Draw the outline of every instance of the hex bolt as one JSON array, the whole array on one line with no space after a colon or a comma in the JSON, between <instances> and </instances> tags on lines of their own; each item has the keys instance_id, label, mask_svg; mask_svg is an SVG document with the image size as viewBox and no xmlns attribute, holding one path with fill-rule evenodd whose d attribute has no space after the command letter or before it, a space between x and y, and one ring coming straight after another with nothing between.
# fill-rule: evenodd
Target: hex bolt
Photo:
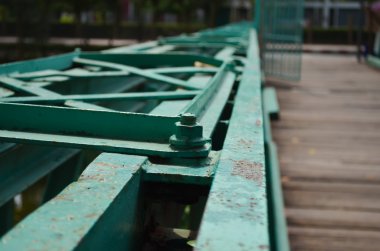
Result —
<instances>
[{"instance_id":1,"label":"hex bolt","mask_svg":"<svg viewBox=\"0 0 380 251\"><path fill-rule=\"evenodd\" d=\"M195 125L196 123L196 119L197 119L195 115L191 113L185 113L181 115L180 121L182 125L186 125L188 126Z\"/></svg>"}]
</instances>

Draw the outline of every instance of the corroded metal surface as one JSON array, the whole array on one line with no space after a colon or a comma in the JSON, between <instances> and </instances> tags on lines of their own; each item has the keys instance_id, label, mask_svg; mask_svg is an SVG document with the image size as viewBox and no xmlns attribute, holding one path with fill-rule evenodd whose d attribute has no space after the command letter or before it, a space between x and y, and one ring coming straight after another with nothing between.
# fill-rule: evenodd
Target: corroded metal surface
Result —
<instances>
[{"instance_id":1,"label":"corroded metal surface","mask_svg":"<svg viewBox=\"0 0 380 251\"><path fill-rule=\"evenodd\" d=\"M252 41L256 41L256 33L251 31L251 43L248 52L248 58L235 101L234 111L232 115L224 146L204 214L197 244L197 250L265 250L269 248L267 205L265 174L265 164L261 98L261 78L257 43Z\"/></svg>"}]
</instances>

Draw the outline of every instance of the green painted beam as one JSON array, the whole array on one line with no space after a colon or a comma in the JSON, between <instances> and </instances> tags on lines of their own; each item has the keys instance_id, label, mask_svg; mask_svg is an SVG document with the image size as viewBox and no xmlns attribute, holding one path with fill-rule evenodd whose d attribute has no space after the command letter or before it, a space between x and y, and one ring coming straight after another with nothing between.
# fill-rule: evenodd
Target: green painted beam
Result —
<instances>
[{"instance_id":1,"label":"green painted beam","mask_svg":"<svg viewBox=\"0 0 380 251\"><path fill-rule=\"evenodd\" d=\"M263 250L270 249L268 223L268 217L266 191L264 139L263 130L263 116L261 94L261 83L258 45L255 31L251 31L250 44L248 52L248 63L245 68L235 101L234 111L231 118L224 146L209 196L196 243L196 250L218 251L223 250Z\"/></svg>"},{"instance_id":2,"label":"green painted beam","mask_svg":"<svg viewBox=\"0 0 380 251\"><path fill-rule=\"evenodd\" d=\"M237 51L236 48L232 47L225 47L216 54L215 57L216 58L224 61L225 60L231 60L232 57L235 52Z\"/></svg>"},{"instance_id":3,"label":"green painted beam","mask_svg":"<svg viewBox=\"0 0 380 251\"><path fill-rule=\"evenodd\" d=\"M44 78L53 77L83 78L104 78L115 77L126 76L130 75L129 71L125 70L113 71L89 72L83 71L68 71L64 72L55 70L43 70L45 71L32 72L20 74L18 73L11 74L9 77L15 78L20 80L27 81ZM188 74L205 73L213 73L217 72L217 68L213 67L202 68L198 67L192 67L176 67L160 68L146 69L146 71L152 72L158 74L177 74L184 73Z\"/></svg>"},{"instance_id":4,"label":"green painted beam","mask_svg":"<svg viewBox=\"0 0 380 251\"><path fill-rule=\"evenodd\" d=\"M95 60L79 58L75 58L73 62L88 65L97 66L106 68L110 68L124 71L128 71L128 72L148 79L157 81L173 85L177 87L181 87L187 89L193 90L198 88L195 88L189 83L183 80L159 74L145 70L140 69L135 67L128 66L114 63L107 62Z\"/></svg>"},{"instance_id":5,"label":"green painted beam","mask_svg":"<svg viewBox=\"0 0 380 251\"><path fill-rule=\"evenodd\" d=\"M63 103L66 101L84 101L88 102L105 101L137 100L174 100L189 99L193 98L201 92L198 91L170 91L166 92L146 92L124 93L100 94L76 95L62 95L55 97L19 97L1 98L0 102L9 103L41 103L56 104Z\"/></svg>"},{"instance_id":6,"label":"green painted beam","mask_svg":"<svg viewBox=\"0 0 380 251\"><path fill-rule=\"evenodd\" d=\"M220 88L213 93L212 93L211 97L206 98L208 103L207 105L207 109L203 109L200 111L201 115L199 121L203 128L203 132L205 136L210 138L221 116L221 115L231 93L232 88L236 80L236 74L232 72L227 72L224 79L220 79Z\"/></svg>"},{"instance_id":7,"label":"green painted beam","mask_svg":"<svg viewBox=\"0 0 380 251\"><path fill-rule=\"evenodd\" d=\"M277 119L280 110L278 103L275 89L271 87L267 87L263 89L264 128L264 132L266 149L266 166L268 182L268 200L270 215L269 213L270 224L270 233L272 246L272 250L277 251L290 251L290 246L288 236L288 232L286 219L284 205L284 201L282 189L280 169L278 161L277 148L276 144L272 140L271 127L270 122L272 117Z\"/></svg>"},{"instance_id":8,"label":"green painted beam","mask_svg":"<svg viewBox=\"0 0 380 251\"><path fill-rule=\"evenodd\" d=\"M79 57L84 59L95 60L118 64L123 65L127 65L132 67L148 69L160 67L187 67L194 66L195 63L198 62L216 67L222 66L223 61L214 58L214 57L201 54L197 54L190 52L171 52L159 54L137 53L121 53L117 54L109 53L91 53L87 52L85 53L81 53Z\"/></svg>"},{"instance_id":9,"label":"green painted beam","mask_svg":"<svg viewBox=\"0 0 380 251\"><path fill-rule=\"evenodd\" d=\"M218 70L218 68L214 67L202 67L204 68L196 67L173 67L171 68L166 68L148 69L148 70L155 73L162 74L178 74L183 73L187 74L208 73L216 73Z\"/></svg>"},{"instance_id":10,"label":"green painted beam","mask_svg":"<svg viewBox=\"0 0 380 251\"><path fill-rule=\"evenodd\" d=\"M268 157L267 159L268 185L268 190L271 190L268 194L268 198L270 205L270 209L271 235L273 250L278 251L290 251L290 245L288 235L288 231L286 218L285 214L284 201L281 182L281 177L279 165L278 161L277 148L276 144L273 142L267 142L267 153Z\"/></svg>"},{"instance_id":11,"label":"green painted beam","mask_svg":"<svg viewBox=\"0 0 380 251\"><path fill-rule=\"evenodd\" d=\"M101 111L84 110L60 107L0 103L0 108L2 119L0 123L1 130L14 131L22 132L24 131L40 133L89 137L96 138L143 141L158 142L167 142L168 138L174 133L174 124L178 121L178 117L167 117L125 112Z\"/></svg>"},{"instance_id":12,"label":"green painted beam","mask_svg":"<svg viewBox=\"0 0 380 251\"><path fill-rule=\"evenodd\" d=\"M71 67L72 63L72 59L80 54L79 49L74 52L63 54L58 56L54 56L43 58L30 60L19 62L13 63L3 64L0 69L0 75L13 73L17 72L18 73L22 73L42 70L48 68L50 69L61 70Z\"/></svg>"},{"instance_id":13,"label":"green painted beam","mask_svg":"<svg viewBox=\"0 0 380 251\"><path fill-rule=\"evenodd\" d=\"M24 93L40 96L58 96L60 95L49 90L36 86L32 86L26 85L26 83L22 81L15 79L7 77L0 77L0 83L4 85L6 87L12 90Z\"/></svg>"},{"instance_id":14,"label":"green painted beam","mask_svg":"<svg viewBox=\"0 0 380 251\"><path fill-rule=\"evenodd\" d=\"M211 149L211 144L207 143L202 147L194 149L186 149L180 150L171 148L168 143L137 142L135 141L112 139L95 139L90 137L70 136L44 133L44 134L39 133L23 132L12 132L5 130L0 130L0 140L5 142L26 143L36 145L41 145L65 147L71 148L90 149L106 152L121 153L125 153L139 155L155 156L167 158L200 158L207 157Z\"/></svg>"},{"instance_id":15,"label":"green painted beam","mask_svg":"<svg viewBox=\"0 0 380 251\"><path fill-rule=\"evenodd\" d=\"M106 108L95 104L87 103L79 101L68 100L64 102L64 105L68 107L76 108L86 110L107 111L112 111L113 109Z\"/></svg>"},{"instance_id":16,"label":"green painted beam","mask_svg":"<svg viewBox=\"0 0 380 251\"><path fill-rule=\"evenodd\" d=\"M128 76L130 72L124 71L113 71L91 72L82 72L68 71L64 72L55 70L46 70L44 71L34 72L19 74L14 74L10 75L10 77L18 79L25 81L28 81L36 79L51 77L59 77L80 78L94 78L111 77Z\"/></svg>"},{"instance_id":17,"label":"green painted beam","mask_svg":"<svg viewBox=\"0 0 380 251\"><path fill-rule=\"evenodd\" d=\"M137 250L141 244L142 228L143 224L141 215L142 207L140 199L142 166L147 161L146 157L112 154L102 154L92 163L85 170L78 181L68 186L61 194L38 209L5 235L0 242L0 250L104 250L112 247L112 250Z\"/></svg>"},{"instance_id":18,"label":"green painted beam","mask_svg":"<svg viewBox=\"0 0 380 251\"><path fill-rule=\"evenodd\" d=\"M7 77L0 77L0 83L1 83L6 86L13 90L28 94L30 94L43 97L57 97L62 96L59 94L44 88L38 86L28 85L27 84L27 83L20 80L15 79ZM65 104L68 106L85 109L98 110L105 111L109 109L107 109L103 107L92 104L87 104L80 102L70 102ZM0 97L0 102L2 102L1 99Z\"/></svg>"},{"instance_id":19,"label":"green painted beam","mask_svg":"<svg viewBox=\"0 0 380 251\"><path fill-rule=\"evenodd\" d=\"M221 86L225 79L229 79L227 80L233 83L235 75L231 74L227 74L233 69L232 62L226 61L222 65L217 73L210 81L207 86L203 89L202 93L192 100L188 105L181 113L191 113L197 116L201 116L202 113L207 109L207 105L211 102L216 93L221 90L217 90Z\"/></svg>"},{"instance_id":20,"label":"green painted beam","mask_svg":"<svg viewBox=\"0 0 380 251\"><path fill-rule=\"evenodd\" d=\"M166 38L160 39L159 42L160 44L169 45L174 45L184 47L184 46L197 47L210 47L210 48L214 47L221 48L229 46L234 47L243 47L243 48L247 46L246 41L247 40L240 38L242 37L225 37L220 36L216 37L208 36L209 37L203 36L204 37L192 36L177 36L179 37Z\"/></svg>"}]
</instances>

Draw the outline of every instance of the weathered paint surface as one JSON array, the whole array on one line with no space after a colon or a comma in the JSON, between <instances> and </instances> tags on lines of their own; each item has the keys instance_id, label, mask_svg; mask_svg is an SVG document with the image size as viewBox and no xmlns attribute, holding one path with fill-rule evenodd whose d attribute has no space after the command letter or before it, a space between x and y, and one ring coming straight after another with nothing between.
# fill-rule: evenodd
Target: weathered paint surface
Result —
<instances>
[{"instance_id":1,"label":"weathered paint surface","mask_svg":"<svg viewBox=\"0 0 380 251\"><path fill-rule=\"evenodd\" d=\"M78 121L71 121L66 125L48 122L38 125L28 122L36 128L30 132L24 132L18 120L2 122L8 130L17 127L11 136L7 130L0 130L0 138L7 139L13 138L16 142L47 143L84 148L88 146L101 150L154 156L148 161L148 157L102 153L86 170L78 181L71 184L60 194L21 222L0 241L0 250L103 250L110 247L122 250L135 250L140 241L143 216L140 203L142 196L139 192L145 181L162 183L187 184L212 187L196 245L196 250L269 250L268 221L266 186L260 67L256 35L253 30L247 39L248 28L246 24L196 33L199 40L205 39L206 43L195 43L195 47L209 46L218 53L213 57L182 54L142 55L134 52L142 51L165 52L176 49L175 44L158 46L156 42L98 53L84 53L81 62L88 67L101 66L115 69L118 81L129 75L128 70L139 76L148 75L147 79L166 83L166 91L174 86L191 87L202 90L195 98L196 102L167 100L148 109L149 114L139 115L115 112L108 108L98 109L95 104L82 103L81 99L117 98L127 98L129 95L89 96L74 95L77 101L67 100L64 105L75 104L81 109L93 105L85 114L108 115L94 118L88 128L80 127L82 132L77 132L77 124L84 126L89 120L78 115ZM211 136L227 102L235 82L240 82L230 122L222 121L229 127L222 154L208 150L201 154L193 148L175 155L165 154L175 152L165 140L171 133L175 120L168 124L147 123L163 117L177 120L183 111L196 113L198 121L203 127L205 137ZM73 68L60 76L58 72L43 72L40 66L40 72L19 74L19 78L24 80L38 76L57 78L71 78L70 83L79 86L84 82L92 84L115 73L105 72L79 73ZM38 96L31 99L42 101L57 100L61 103L65 98L59 94L52 94L43 84L29 88L21 83L2 79L11 87ZM233 58L238 67L221 73L223 62ZM186 81L174 81L175 77L166 77L162 74L191 74ZM138 119L146 116L150 119L130 125L124 116L130 116ZM249 40L248 59L233 54L237 51L240 55L244 53ZM122 139L145 139L137 145ZM212 64L214 68L192 67L200 62L205 65ZM15 104L1 104L1 108L22 107ZM164 136L157 137L154 133L157 128L164 131ZM33 107L42 114L47 110L57 109ZM108 92L99 85L100 89L93 88L94 93ZM231 37L217 42L210 38L218 39L221 35ZM153 88L157 83L148 86L158 93L163 87ZM92 137L83 134L89 127L92 131ZM145 64L153 69L135 70ZM145 135L140 125L150 128ZM140 94L140 99L146 101L147 94ZM136 77L134 83L142 83L141 77ZM101 141L95 141L93 136L102 136ZM96 120L100 120L103 130L99 131L99 125ZM118 117L113 120L107 119L110 115ZM187 47L190 40L182 41ZM165 68L152 68L163 64ZM192 76L196 71L204 74ZM121 121L125 123L118 124L116 132L114 126ZM242 79L236 77L243 71ZM126 92L122 89L110 92ZM99 64L100 59L108 62ZM8 108L9 118L13 116ZM174 63L176 67L167 68ZM134 82L128 78L128 84ZM156 157L171 157L162 159Z\"/></svg>"},{"instance_id":2,"label":"weathered paint surface","mask_svg":"<svg viewBox=\"0 0 380 251\"><path fill-rule=\"evenodd\" d=\"M172 164L157 164L147 163L144 167L144 181L153 181L167 183L209 185L212 183L213 177L219 160L220 154L219 152L211 152L209 157L205 159L199 161L195 160L187 160L185 164L184 160L176 160L176 163Z\"/></svg>"},{"instance_id":3,"label":"weathered paint surface","mask_svg":"<svg viewBox=\"0 0 380 251\"><path fill-rule=\"evenodd\" d=\"M75 249L90 250L104 250L112 245L113 250L127 250L135 237L136 229L139 225L137 221L140 179L141 179L141 168L147 157L130 156L117 154L102 154L87 168L78 181L71 184L60 194L27 218L1 239L0 250L71 250Z\"/></svg>"},{"instance_id":4,"label":"weathered paint surface","mask_svg":"<svg viewBox=\"0 0 380 251\"><path fill-rule=\"evenodd\" d=\"M221 157L215 176L202 221L201 227L196 246L196 250L208 251L231 250L269 250L268 219L265 174L265 163L262 104L261 97L261 78L256 33L251 31L251 42L248 52L248 59L236 98L233 112Z\"/></svg>"}]
</instances>

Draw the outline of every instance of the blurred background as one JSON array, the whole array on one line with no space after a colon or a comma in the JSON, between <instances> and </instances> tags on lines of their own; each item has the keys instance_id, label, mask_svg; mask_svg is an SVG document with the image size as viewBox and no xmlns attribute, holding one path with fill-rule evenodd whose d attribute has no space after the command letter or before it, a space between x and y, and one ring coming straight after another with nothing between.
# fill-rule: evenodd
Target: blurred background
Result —
<instances>
[{"instance_id":1,"label":"blurred background","mask_svg":"<svg viewBox=\"0 0 380 251\"><path fill-rule=\"evenodd\" d=\"M74 50L75 46L88 50L98 50L102 48L157 38L157 36L168 36L191 32L232 22L251 19L255 0L53 0L0 0L0 63ZM355 45L359 43L364 46L364 51L371 49L375 32L378 28L379 17L374 8L374 1L324 0L311 0L305 2L304 37L305 43L314 44L336 44Z\"/></svg>"}]
</instances>

